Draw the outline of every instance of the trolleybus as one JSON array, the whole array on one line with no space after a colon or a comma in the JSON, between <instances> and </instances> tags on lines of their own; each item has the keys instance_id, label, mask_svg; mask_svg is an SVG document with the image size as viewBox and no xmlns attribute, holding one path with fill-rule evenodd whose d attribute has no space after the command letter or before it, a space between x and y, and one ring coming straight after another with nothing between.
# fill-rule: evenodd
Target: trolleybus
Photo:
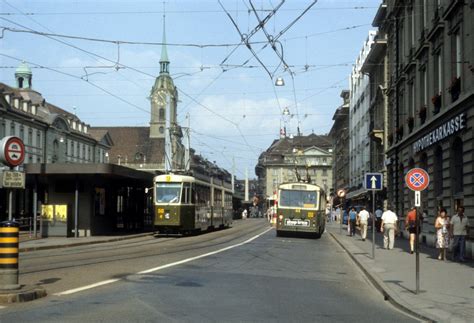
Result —
<instances>
[{"instance_id":1,"label":"trolleybus","mask_svg":"<svg viewBox=\"0 0 474 323\"><path fill-rule=\"evenodd\" d=\"M278 237L285 232L290 232L309 233L318 239L325 230L326 217L325 213L326 205L326 196L324 190L317 185L301 182L294 182L292 183L286 183L279 185L278 192L276 231Z\"/></svg>"}]
</instances>

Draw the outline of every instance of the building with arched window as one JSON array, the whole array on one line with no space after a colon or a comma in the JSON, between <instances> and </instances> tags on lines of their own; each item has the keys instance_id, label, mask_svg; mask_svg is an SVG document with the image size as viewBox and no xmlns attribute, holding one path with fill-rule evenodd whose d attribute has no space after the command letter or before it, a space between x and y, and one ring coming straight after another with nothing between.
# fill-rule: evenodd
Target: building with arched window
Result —
<instances>
[{"instance_id":1,"label":"building with arched window","mask_svg":"<svg viewBox=\"0 0 474 323\"><path fill-rule=\"evenodd\" d=\"M439 207L446 208L449 215L453 215L459 206L464 206L466 215L473 220L474 216L474 69L472 60L474 49L474 35L473 31L474 8L461 1L442 0L430 2L403 1L383 1L374 21L380 32L386 34L387 44L386 54L388 62L385 72L388 80L386 91L388 107L386 127L389 139L386 149L386 162L388 174L387 198L394 205L399 216L404 216L409 207L414 204L414 193L408 189L405 183L405 175L411 167L420 167L426 170L430 177L430 184L421 196L421 209L427 214L421 235L423 240L430 244L435 244L434 221ZM468 253L474 253L472 243L468 241Z\"/></svg>"}]
</instances>

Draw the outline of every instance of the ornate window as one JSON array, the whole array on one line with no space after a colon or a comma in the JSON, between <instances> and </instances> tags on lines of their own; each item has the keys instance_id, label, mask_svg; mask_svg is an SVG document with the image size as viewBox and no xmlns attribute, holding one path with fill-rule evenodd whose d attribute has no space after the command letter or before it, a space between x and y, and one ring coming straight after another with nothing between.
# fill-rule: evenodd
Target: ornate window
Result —
<instances>
[{"instance_id":1,"label":"ornate window","mask_svg":"<svg viewBox=\"0 0 474 323\"><path fill-rule=\"evenodd\" d=\"M30 128L28 131L28 138L27 143L28 145L32 145L33 141L33 130Z\"/></svg>"},{"instance_id":2,"label":"ornate window","mask_svg":"<svg viewBox=\"0 0 474 323\"><path fill-rule=\"evenodd\" d=\"M15 136L15 124L12 120L11 122L10 125L10 134L8 135Z\"/></svg>"},{"instance_id":3,"label":"ornate window","mask_svg":"<svg viewBox=\"0 0 474 323\"><path fill-rule=\"evenodd\" d=\"M160 108L159 111L159 120L165 120L165 112L164 108Z\"/></svg>"}]
</instances>

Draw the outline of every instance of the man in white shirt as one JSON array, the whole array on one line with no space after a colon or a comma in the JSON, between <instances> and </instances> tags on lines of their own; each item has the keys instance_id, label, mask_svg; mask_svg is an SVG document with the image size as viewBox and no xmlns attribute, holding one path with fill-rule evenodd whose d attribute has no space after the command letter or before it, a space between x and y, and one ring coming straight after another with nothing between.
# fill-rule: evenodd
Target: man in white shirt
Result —
<instances>
[{"instance_id":1,"label":"man in white shirt","mask_svg":"<svg viewBox=\"0 0 474 323\"><path fill-rule=\"evenodd\" d=\"M453 243L453 261L456 257L457 251L459 251L458 259L461 263L465 261L464 257L465 253L465 239L469 232L470 223L468 218L464 214L464 207L460 206L457 213L452 218L450 222L451 223L450 230L450 235L454 238Z\"/></svg>"},{"instance_id":2,"label":"man in white shirt","mask_svg":"<svg viewBox=\"0 0 474 323\"><path fill-rule=\"evenodd\" d=\"M367 234L368 221L370 216L369 212L364 208L366 207L362 207L362 208L358 215L358 220L361 234L362 240L363 241L365 241Z\"/></svg>"},{"instance_id":3,"label":"man in white shirt","mask_svg":"<svg viewBox=\"0 0 474 323\"><path fill-rule=\"evenodd\" d=\"M381 220L381 230L384 234L384 248L387 249L393 249L394 245L395 235L395 230L396 232L398 218L396 214L392 211L390 210L390 206L387 206L387 208L385 212L383 212Z\"/></svg>"}]
</instances>

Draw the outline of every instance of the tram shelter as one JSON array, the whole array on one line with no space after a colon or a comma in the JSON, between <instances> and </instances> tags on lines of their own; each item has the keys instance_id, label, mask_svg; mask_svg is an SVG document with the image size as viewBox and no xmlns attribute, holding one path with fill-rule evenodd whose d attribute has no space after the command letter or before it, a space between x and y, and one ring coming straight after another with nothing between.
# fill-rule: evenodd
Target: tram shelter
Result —
<instances>
[{"instance_id":1,"label":"tram shelter","mask_svg":"<svg viewBox=\"0 0 474 323\"><path fill-rule=\"evenodd\" d=\"M40 232L43 237L54 236L79 237L129 232L140 232L152 230L152 220L151 195L145 193L145 188L150 187L153 179L154 174L137 170L114 164L55 164L25 164L27 188L31 188L31 205L37 205L36 212L41 218Z\"/></svg>"}]
</instances>

